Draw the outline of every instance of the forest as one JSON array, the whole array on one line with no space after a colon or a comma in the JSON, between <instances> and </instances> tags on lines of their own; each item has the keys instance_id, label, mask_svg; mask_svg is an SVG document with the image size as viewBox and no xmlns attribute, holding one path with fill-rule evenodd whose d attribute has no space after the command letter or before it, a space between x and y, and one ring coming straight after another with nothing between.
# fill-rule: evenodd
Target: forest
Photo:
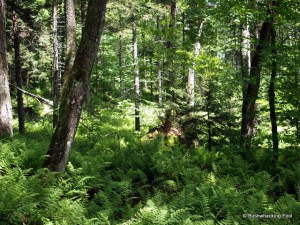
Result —
<instances>
[{"instance_id":1,"label":"forest","mask_svg":"<svg viewBox=\"0 0 300 225\"><path fill-rule=\"evenodd\" d=\"M300 225L300 9L300 1L295 0L28 0L0 0L0 225L223 225Z\"/></svg>"}]
</instances>

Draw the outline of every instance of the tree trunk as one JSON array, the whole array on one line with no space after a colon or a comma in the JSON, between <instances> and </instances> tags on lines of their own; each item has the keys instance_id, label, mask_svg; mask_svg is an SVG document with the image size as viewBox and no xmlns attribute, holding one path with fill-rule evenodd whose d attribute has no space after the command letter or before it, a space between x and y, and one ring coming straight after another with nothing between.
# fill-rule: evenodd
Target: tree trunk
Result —
<instances>
[{"instance_id":1,"label":"tree trunk","mask_svg":"<svg viewBox=\"0 0 300 225\"><path fill-rule=\"evenodd\" d=\"M119 74L120 96L122 99L124 96L124 85L123 68L123 47L122 32L121 34L122 28L122 15L120 10L119 12L119 26L120 32L119 36L118 49L118 67L119 65L118 72Z\"/></svg>"},{"instance_id":2,"label":"tree trunk","mask_svg":"<svg viewBox=\"0 0 300 225\"><path fill-rule=\"evenodd\" d=\"M175 101L175 93L174 88L175 90L176 73L174 68L173 67L173 56L175 53L175 48L174 37L176 24L177 8L177 1L175 0L171 0L170 7L171 10L170 13L171 18L169 26L169 34L170 34L167 41L167 47L170 51L167 58L168 75L166 82L166 86L165 84L168 99L171 103Z\"/></svg>"},{"instance_id":3,"label":"tree trunk","mask_svg":"<svg viewBox=\"0 0 300 225\"><path fill-rule=\"evenodd\" d=\"M162 118L162 113L163 101L162 84L162 75L161 64L160 57L158 58L157 67L157 71L158 89L158 95L159 113L159 117ZM161 17L157 16L157 28L158 34L160 31L160 18ZM157 36L157 41L160 42L161 38L159 34Z\"/></svg>"},{"instance_id":4,"label":"tree trunk","mask_svg":"<svg viewBox=\"0 0 300 225\"><path fill-rule=\"evenodd\" d=\"M15 66L15 71L16 83L17 87L22 89L22 83L21 68L20 49L19 30L17 19L17 16L15 10L13 10L13 34L14 40ZM25 130L24 109L23 94L18 88L17 90L17 106L18 112L19 132L24 134Z\"/></svg>"},{"instance_id":5,"label":"tree trunk","mask_svg":"<svg viewBox=\"0 0 300 225\"><path fill-rule=\"evenodd\" d=\"M75 58L76 50L76 28L75 13L75 9L74 0L65 0L65 5L66 31L66 56L65 63L64 80L66 80L70 72Z\"/></svg>"},{"instance_id":6,"label":"tree trunk","mask_svg":"<svg viewBox=\"0 0 300 225\"><path fill-rule=\"evenodd\" d=\"M59 96L60 98L59 89L60 82L59 73L59 59L58 50L59 52L58 46L58 42L57 23L57 0L53 0L53 48L53 54L54 52L53 59L53 82L52 86L53 102L53 128L55 128L58 122L58 114Z\"/></svg>"},{"instance_id":7,"label":"tree trunk","mask_svg":"<svg viewBox=\"0 0 300 225\"><path fill-rule=\"evenodd\" d=\"M208 150L211 151L212 149L212 121L211 117L212 101L212 82L210 79L208 82L208 89L206 95L207 106L206 104L207 112L207 120L208 138Z\"/></svg>"},{"instance_id":8,"label":"tree trunk","mask_svg":"<svg viewBox=\"0 0 300 225\"><path fill-rule=\"evenodd\" d=\"M278 139L277 122L275 106L275 81L277 73L277 66L276 57L277 53L275 45L275 30L276 29L272 28L272 33L271 37L272 47L273 48L272 53L272 66L271 77L269 87L269 100L270 114L270 118L272 129L272 138L273 146L274 160L277 161L278 159Z\"/></svg>"},{"instance_id":9,"label":"tree trunk","mask_svg":"<svg viewBox=\"0 0 300 225\"><path fill-rule=\"evenodd\" d=\"M143 65L143 71L142 69L143 73L142 82L144 86L143 85L142 90L148 90L147 72L147 66L146 51L145 34L143 31L142 36L142 43L143 41L142 47L143 45L142 49Z\"/></svg>"},{"instance_id":10,"label":"tree trunk","mask_svg":"<svg viewBox=\"0 0 300 225\"><path fill-rule=\"evenodd\" d=\"M9 137L13 137L12 119L12 110L10 94L9 90L8 71L7 57L6 40L6 15L5 17L6 9L6 5L5 0L0 0L0 137L9 136Z\"/></svg>"},{"instance_id":11,"label":"tree trunk","mask_svg":"<svg viewBox=\"0 0 300 225\"><path fill-rule=\"evenodd\" d=\"M138 58L138 54L137 37L136 22L136 18L135 11L133 12L132 31L132 41L133 55L134 75L134 82L135 102L135 130L138 131L140 130L140 90L139 77Z\"/></svg>"},{"instance_id":12,"label":"tree trunk","mask_svg":"<svg viewBox=\"0 0 300 225\"><path fill-rule=\"evenodd\" d=\"M243 82L243 91L243 98L245 98L247 90L247 84L248 86L250 72L251 66L251 47L250 40L251 36L250 31L250 27L249 22L247 17L246 21L245 28L242 23L241 28L241 33L240 62L240 69Z\"/></svg>"},{"instance_id":13,"label":"tree trunk","mask_svg":"<svg viewBox=\"0 0 300 225\"><path fill-rule=\"evenodd\" d=\"M253 57L251 63L251 67L249 77L249 83L248 81L246 92L243 99L242 113L241 134L241 146L247 149L251 147L251 140L255 133L256 118L255 115L256 111L256 107L255 103L258 97L259 90L260 84L260 78L261 66L263 59L263 54L268 46L267 44L270 37L270 21L265 21L262 26L259 37L258 43L254 53L253 52Z\"/></svg>"},{"instance_id":14,"label":"tree trunk","mask_svg":"<svg viewBox=\"0 0 300 225\"><path fill-rule=\"evenodd\" d=\"M195 105L195 68L196 64L195 61L197 57L198 57L200 53L201 47L200 39L203 27L204 21L202 21L199 26L198 32L195 45L194 48L194 56L192 62L192 66L193 67L189 68L188 80L187 85L188 101L188 105L192 107Z\"/></svg>"},{"instance_id":15,"label":"tree trunk","mask_svg":"<svg viewBox=\"0 0 300 225\"><path fill-rule=\"evenodd\" d=\"M123 67L122 69L123 64L122 59L123 61L123 56L122 52L123 46L122 40L122 36L120 33L119 38L118 46L119 44L118 53L118 63L119 68L118 68L120 83L120 97L122 98L124 94L123 73Z\"/></svg>"},{"instance_id":16,"label":"tree trunk","mask_svg":"<svg viewBox=\"0 0 300 225\"><path fill-rule=\"evenodd\" d=\"M300 115L300 103L299 98L297 98L296 103L296 119L295 123L296 131L296 145L299 145L300 141L300 121L299 123ZM298 78L299 74L297 70L297 68L296 71L294 73L295 78L293 79L295 79L295 83L296 91L299 89ZM294 66L296 67L296 65Z\"/></svg>"},{"instance_id":17,"label":"tree trunk","mask_svg":"<svg viewBox=\"0 0 300 225\"><path fill-rule=\"evenodd\" d=\"M53 171L64 171L68 160L70 151L81 115L82 109L90 83L90 79L93 66L95 60L103 29L107 0L99 0L97 1L89 1L85 25L83 31L81 40L77 50L73 66L63 90L61 100L61 106L59 112L59 120L51 141L48 152L49 156L43 165Z\"/></svg>"},{"instance_id":18,"label":"tree trunk","mask_svg":"<svg viewBox=\"0 0 300 225\"><path fill-rule=\"evenodd\" d=\"M275 84L277 73L277 58L276 37L276 31L274 25L273 16L270 18L272 19L271 24L271 43L272 59L272 63L271 76L269 86L269 97L270 117L272 134L273 150L273 161L276 162L278 161L279 147L278 139L277 120L275 104Z\"/></svg>"}]
</instances>

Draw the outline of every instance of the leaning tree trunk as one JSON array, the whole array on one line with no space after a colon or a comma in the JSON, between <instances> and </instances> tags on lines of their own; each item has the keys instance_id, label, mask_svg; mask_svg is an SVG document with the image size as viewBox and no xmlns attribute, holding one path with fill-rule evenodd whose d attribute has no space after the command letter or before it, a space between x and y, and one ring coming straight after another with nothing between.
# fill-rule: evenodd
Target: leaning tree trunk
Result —
<instances>
[{"instance_id":1,"label":"leaning tree trunk","mask_svg":"<svg viewBox=\"0 0 300 225\"><path fill-rule=\"evenodd\" d=\"M15 58L15 70L16 86L21 89L22 89L22 85L21 66L20 47L19 33L19 29L17 20L17 16L15 10L13 10L13 30ZM17 104L18 114L19 130L20 134L25 132L25 127L24 110L23 93L18 88L17 91Z\"/></svg>"},{"instance_id":2,"label":"leaning tree trunk","mask_svg":"<svg viewBox=\"0 0 300 225\"><path fill-rule=\"evenodd\" d=\"M132 25L132 41L133 55L134 75L134 82L135 102L135 130L138 131L140 130L140 86L139 75L138 60L138 56L137 37L136 23L136 19L135 10L133 13L132 20L133 18Z\"/></svg>"},{"instance_id":3,"label":"leaning tree trunk","mask_svg":"<svg viewBox=\"0 0 300 225\"><path fill-rule=\"evenodd\" d=\"M65 68L64 72L63 79L66 80L70 72L75 58L76 50L76 26L75 13L75 9L74 0L65 0L65 10L66 30L66 51Z\"/></svg>"},{"instance_id":4,"label":"leaning tree trunk","mask_svg":"<svg viewBox=\"0 0 300 225\"><path fill-rule=\"evenodd\" d=\"M58 122L58 114L59 96L60 98L59 89L60 82L59 71L59 57L58 50L59 52L58 45L58 39L57 20L57 0L53 0L53 48L53 54L54 52L53 59L53 79L52 83L53 107L53 127L55 128Z\"/></svg>"},{"instance_id":5,"label":"leaning tree trunk","mask_svg":"<svg viewBox=\"0 0 300 225\"><path fill-rule=\"evenodd\" d=\"M97 1L89 1L86 18L81 40L77 50L73 66L62 92L61 103L59 114L59 120L51 141L47 155L49 156L43 165L53 171L64 171L69 157L70 149L74 139L81 114L83 105L85 101L90 83L90 79L93 66L95 60L103 29L107 0L99 0Z\"/></svg>"},{"instance_id":6,"label":"leaning tree trunk","mask_svg":"<svg viewBox=\"0 0 300 225\"><path fill-rule=\"evenodd\" d=\"M259 90L260 84L260 78L261 66L263 59L263 55L264 51L268 48L267 44L270 37L270 21L265 21L262 26L259 37L258 44L253 55L249 77L249 83L248 81L246 92L243 99L242 113L241 134L241 147L248 149L251 145L251 140L255 133L256 117L255 115L256 111L256 106L255 104L258 97Z\"/></svg>"},{"instance_id":7,"label":"leaning tree trunk","mask_svg":"<svg viewBox=\"0 0 300 225\"><path fill-rule=\"evenodd\" d=\"M0 0L0 137L6 136L13 137L12 120L12 110L10 94L9 90L8 71L7 57L6 42L6 18L5 14L6 8L6 4L5 0Z\"/></svg>"}]
</instances>

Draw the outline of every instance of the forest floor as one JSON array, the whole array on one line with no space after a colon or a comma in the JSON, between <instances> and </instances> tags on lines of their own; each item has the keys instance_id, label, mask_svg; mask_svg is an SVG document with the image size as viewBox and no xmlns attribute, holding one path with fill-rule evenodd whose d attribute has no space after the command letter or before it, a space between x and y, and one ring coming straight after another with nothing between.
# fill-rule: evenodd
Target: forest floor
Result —
<instances>
[{"instance_id":1,"label":"forest floor","mask_svg":"<svg viewBox=\"0 0 300 225\"><path fill-rule=\"evenodd\" d=\"M92 111L86 110L83 115L72 150L66 172L62 174L52 173L42 168L52 132L50 120L46 118L27 123L27 134L16 134L13 140L4 140L0 142L0 224L71 224L142 224L146 225L183 224L222 224L226 225L237 224L264 224L275 225L300 224L300 160L287 154L282 155L276 166L269 164L267 151L248 161L239 156L233 146L225 146L215 151L207 151L204 147L190 148L180 143L169 143L164 136L159 135L152 140L140 141L149 128L159 125L154 105L143 106L141 115L143 127L142 132L134 132L133 105L125 101L113 107L103 104L98 110Z\"/></svg>"}]
</instances>

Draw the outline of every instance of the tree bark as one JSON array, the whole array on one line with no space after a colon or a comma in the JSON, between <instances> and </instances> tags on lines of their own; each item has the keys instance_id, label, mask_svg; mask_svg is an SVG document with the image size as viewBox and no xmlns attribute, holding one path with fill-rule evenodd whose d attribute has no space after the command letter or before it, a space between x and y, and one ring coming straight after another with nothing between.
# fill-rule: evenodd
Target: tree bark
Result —
<instances>
[{"instance_id":1,"label":"tree bark","mask_svg":"<svg viewBox=\"0 0 300 225\"><path fill-rule=\"evenodd\" d=\"M277 53L275 45L276 45L275 40L275 30L272 26L271 38L272 48L272 66L271 77L269 87L269 100L270 114L270 118L272 129L271 127L272 133L273 150L274 156L274 160L277 161L278 159L278 140L277 121L275 103L275 81L277 73L277 64L276 57Z\"/></svg>"},{"instance_id":2,"label":"tree bark","mask_svg":"<svg viewBox=\"0 0 300 225\"><path fill-rule=\"evenodd\" d=\"M176 73L174 67L173 69L173 65L174 59L173 61L173 56L175 53L175 46L174 37L176 24L177 10L177 0L171 0L170 7L171 10L170 13L171 18L169 26L170 34L167 41L167 46L166 46L169 51L166 64L169 69L167 74L168 76L166 80L166 86L165 84L167 94L167 98L170 102L174 102L175 100L175 94L176 96L174 89L175 89Z\"/></svg>"},{"instance_id":3,"label":"tree bark","mask_svg":"<svg viewBox=\"0 0 300 225\"><path fill-rule=\"evenodd\" d=\"M15 74L17 88L23 88L22 87L21 65L20 49L19 30L17 16L15 11L13 8L13 28L14 46L14 50L15 70ZM17 104L18 116L19 130L20 134L25 132L25 127L24 110L23 93L18 89L17 90Z\"/></svg>"},{"instance_id":4,"label":"tree bark","mask_svg":"<svg viewBox=\"0 0 300 225\"><path fill-rule=\"evenodd\" d=\"M199 26L198 32L195 45L194 46L194 56L192 60L192 67L189 68L188 79L187 85L188 101L188 105L192 107L195 105L195 67L196 65L195 61L197 57L198 57L200 53L201 47L200 39L202 32L204 21L202 21Z\"/></svg>"},{"instance_id":5,"label":"tree bark","mask_svg":"<svg viewBox=\"0 0 300 225\"><path fill-rule=\"evenodd\" d=\"M90 79L93 66L95 60L103 29L107 0L99 0L97 1L89 1L86 18L81 40L77 50L73 66L70 72L70 74L63 89L61 100L61 104L59 112L59 120L51 141L47 155L49 156L43 165L53 171L58 171L60 172L64 171L69 157L70 151L78 125L83 107L90 83Z\"/></svg>"},{"instance_id":6,"label":"tree bark","mask_svg":"<svg viewBox=\"0 0 300 225\"><path fill-rule=\"evenodd\" d=\"M139 77L138 58L138 52L137 37L136 22L136 18L135 11L133 11L132 20L132 41L133 55L134 75L134 82L135 102L135 130L138 131L140 130L140 84Z\"/></svg>"},{"instance_id":7,"label":"tree bark","mask_svg":"<svg viewBox=\"0 0 300 225\"><path fill-rule=\"evenodd\" d=\"M53 127L54 129L57 125L58 121L58 110L60 93L59 92L60 79L59 74L59 56L58 52L59 52L58 46L58 42L57 17L57 0L53 0L53 27L53 54L54 52L53 59L53 82L52 86L53 102Z\"/></svg>"},{"instance_id":8,"label":"tree bark","mask_svg":"<svg viewBox=\"0 0 300 225\"><path fill-rule=\"evenodd\" d=\"M271 76L269 86L269 103L270 113L271 129L272 133L273 153L273 161L276 162L278 161L279 148L278 135L277 124L277 120L275 102L275 87L277 72L277 58L276 37L276 31L274 25L274 19L272 15L271 17L272 21L271 22L271 45L272 59L272 63Z\"/></svg>"},{"instance_id":9,"label":"tree bark","mask_svg":"<svg viewBox=\"0 0 300 225\"><path fill-rule=\"evenodd\" d=\"M247 90L247 84L248 86L250 72L251 66L251 45L250 40L251 36L250 31L250 25L247 17L246 16L246 21L245 28L243 24L241 26L241 33L240 62L240 69L243 82L242 87L243 94L243 98L245 98Z\"/></svg>"},{"instance_id":10,"label":"tree bark","mask_svg":"<svg viewBox=\"0 0 300 225\"><path fill-rule=\"evenodd\" d=\"M66 80L70 72L75 58L76 50L76 26L75 13L75 9L74 0L65 0L65 10L66 30L66 50L65 67L63 79Z\"/></svg>"},{"instance_id":11,"label":"tree bark","mask_svg":"<svg viewBox=\"0 0 300 225\"><path fill-rule=\"evenodd\" d=\"M157 71L158 89L158 95L159 113L159 117L162 118L162 114L163 100L162 83L163 78L162 78L161 61L160 57L158 58L157 67ZM161 38L159 34L160 32L160 18L158 15L156 20L157 24L157 29L158 33L157 37L157 41L160 42Z\"/></svg>"},{"instance_id":12,"label":"tree bark","mask_svg":"<svg viewBox=\"0 0 300 225\"><path fill-rule=\"evenodd\" d=\"M212 101L212 82L210 79L208 82L208 89L206 95L207 102L206 103L207 116L207 120L208 138L208 150L211 151L212 149L212 121L211 117Z\"/></svg>"},{"instance_id":13,"label":"tree bark","mask_svg":"<svg viewBox=\"0 0 300 225\"><path fill-rule=\"evenodd\" d=\"M120 96L122 99L124 96L124 85L123 68L123 47L122 32L121 34L122 28L122 15L120 10L119 12L119 26L120 32L119 36L118 49L118 67L119 65L118 72L119 74Z\"/></svg>"},{"instance_id":14,"label":"tree bark","mask_svg":"<svg viewBox=\"0 0 300 225\"><path fill-rule=\"evenodd\" d=\"M255 50L251 63L251 67L249 77L249 83L248 81L246 92L243 99L242 113L241 134L241 139L240 141L241 147L248 149L251 147L251 141L255 133L256 117L255 115L256 111L256 107L255 103L258 97L259 90L260 84L260 74L262 66L261 66L263 59L263 53L268 47L267 43L270 37L270 21L265 21L262 26L259 37L258 43Z\"/></svg>"},{"instance_id":15,"label":"tree bark","mask_svg":"<svg viewBox=\"0 0 300 225\"><path fill-rule=\"evenodd\" d=\"M122 36L120 33L119 37L118 48L119 46L118 51L118 64L119 68L118 68L120 83L120 97L122 98L124 94L124 89L123 72L123 68L122 70L123 62L123 55L122 53L123 49Z\"/></svg>"},{"instance_id":16,"label":"tree bark","mask_svg":"<svg viewBox=\"0 0 300 225\"><path fill-rule=\"evenodd\" d=\"M8 71L7 57L6 40L6 4L5 0L0 0L0 137L9 136L9 137L13 137L12 119L12 110L10 94L9 90Z\"/></svg>"}]
</instances>

